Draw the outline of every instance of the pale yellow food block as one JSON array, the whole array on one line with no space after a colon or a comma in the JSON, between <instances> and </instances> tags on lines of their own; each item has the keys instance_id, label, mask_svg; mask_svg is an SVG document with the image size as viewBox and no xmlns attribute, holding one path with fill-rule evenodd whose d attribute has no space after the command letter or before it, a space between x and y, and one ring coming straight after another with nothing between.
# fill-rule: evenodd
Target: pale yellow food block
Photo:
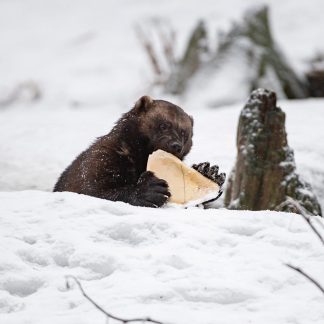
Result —
<instances>
[{"instance_id":1,"label":"pale yellow food block","mask_svg":"<svg viewBox=\"0 0 324 324\"><path fill-rule=\"evenodd\" d=\"M214 197L216 197L219 191L220 187L214 182L200 174L199 172L187 166L179 159L173 155L162 150L158 150L150 154L147 165L147 170L153 172L157 178L164 179L168 183L171 196L169 201L178 204L186 204L192 201L203 200L204 197L210 198L213 193L215 193Z\"/></svg>"}]
</instances>

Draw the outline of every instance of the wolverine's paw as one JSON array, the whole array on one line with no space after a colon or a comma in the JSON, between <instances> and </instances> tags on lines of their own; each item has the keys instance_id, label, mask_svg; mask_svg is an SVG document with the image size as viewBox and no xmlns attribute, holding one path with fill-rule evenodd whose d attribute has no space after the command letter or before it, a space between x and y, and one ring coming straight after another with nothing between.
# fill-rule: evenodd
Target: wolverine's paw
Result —
<instances>
[{"instance_id":1,"label":"wolverine's paw","mask_svg":"<svg viewBox=\"0 0 324 324\"><path fill-rule=\"evenodd\" d=\"M221 188L224 183L226 178L226 174L224 173L222 173L218 174L219 168L217 165L210 166L210 163L208 162L204 162L202 163L192 165L192 168L196 170L203 175L216 183L217 183Z\"/></svg>"},{"instance_id":2,"label":"wolverine's paw","mask_svg":"<svg viewBox=\"0 0 324 324\"><path fill-rule=\"evenodd\" d=\"M137 183L136 197L139 206L150 207L156 208L164 205L170 196L170 192L168 190L168 185L166 181L158 178L150 171L147 171L142 173Z\"/></svg>"}]
</instances>

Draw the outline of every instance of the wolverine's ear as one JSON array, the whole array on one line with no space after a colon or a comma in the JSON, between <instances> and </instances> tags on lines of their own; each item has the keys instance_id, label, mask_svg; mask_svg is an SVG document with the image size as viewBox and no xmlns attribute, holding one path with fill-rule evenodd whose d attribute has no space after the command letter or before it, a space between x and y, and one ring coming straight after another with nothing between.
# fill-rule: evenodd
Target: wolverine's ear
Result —
<instances>
[{"instance_id":1,"label":"wolverine's ear","mask_svg":"<svg viewBox=\"0 0 324 324\"><path fill-rule=\"evenodd\" d=\"M194 125L194 121L192 116L191 115L189 116L191 121L192 127Z\"/></svg>"},{"instance_id":2,"label":"wolverine's ear","mask_svg":"<svg viewBox=\"0 0 324 324\"><path fill-rule=\"evenodd\" d=\"M140 112L144 112L148 110L149 108L153 103L153 99L149 96L141 96L143 97L139 98L135 104L134 109Z\"/></svg>"}]
</instances>

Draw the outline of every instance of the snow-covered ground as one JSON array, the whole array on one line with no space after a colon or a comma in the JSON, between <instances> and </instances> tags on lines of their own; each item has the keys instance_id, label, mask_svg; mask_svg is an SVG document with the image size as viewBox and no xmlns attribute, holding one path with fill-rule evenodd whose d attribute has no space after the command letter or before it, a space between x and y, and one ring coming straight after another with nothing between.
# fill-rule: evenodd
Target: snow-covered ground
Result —
<instances>
[{"instance_id":1,"label":"snow-covered ground","mask_svg":"<svg viewBox=\"0 0 324 324\"><path fill-rule=\"evenodd\" d=\"M66 290L64 275L74 275L80 279L86 292L102 306L114 314L128 318L149 316L166 323L182 324L245 323L283 324L290 323L323 323L324 316L323 297L317 288L285 266L286 262L302 267L316 278L321 281L324 264L323 246L305 224L304 220L298 215L265 211L259 212L240 212L223 210L177 209L154 209L134 207L121 203L115 203L70 193L50 193L34 191L1 193L2 213L0 224L0 274L0 323L53 323L72 324L105 323L103 315L84 299L76 287L72 290Z\"/></svg>"},{"instance_id":2,"label":"snow-covered ground","mask_svg":"<svg viewBox=\"0 0 324 324\"><path fill-rule=\"evenodd\" d=\"M57 323L80 324L106 323L104 318L76 289L66 290L64 275L73 275L81 280L85 290L101 305L114 314L126 317L150 316L166 323L218 324L232 323L297 324L324 323L323 296L316 287L283 264L288 263L299 266L323 283L324 248L298 215L265 211L260 212L165 208L157 210L136 207L69 193L50 193L58 176L77 154L97 137L109 131L122 112L127 111L140 95L149 93L150 70L134 33L134 24L148 20L153 16L169 20L177 28L180 46L198 18L206 18L212 31L229 25L230 20L242 16L242 10L261 1L224 0L154 2L147 0L96 1L84 0L1 0L0 5L0 100L20 82L33 80L40 85L43 96L36 104L27 103L23 98L14 105L0 110L0 323L19 324ZM242 103L212 110L202 106L198 90L185 98L170 98L195 117L194 146L187 159L188 164L205 161L218 164L228 174L234 164L236 127ZM288 142L294 148L298 172L311 184L324 207L324 99L278 102L287 115ZM295 67L302 71L306 60L321 46L324 2L320 0L308 1L262 1L271 4L274 35Z\"/></svg>"}]
</instances>

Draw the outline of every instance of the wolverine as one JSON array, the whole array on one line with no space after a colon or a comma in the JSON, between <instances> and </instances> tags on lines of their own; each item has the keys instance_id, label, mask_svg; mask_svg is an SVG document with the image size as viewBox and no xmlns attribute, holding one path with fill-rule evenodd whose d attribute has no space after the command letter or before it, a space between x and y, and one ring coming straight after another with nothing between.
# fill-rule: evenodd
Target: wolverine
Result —
<instances>
[{"instance_id":1,"label":"wolverine","mask_svg":"<svg viewBox=\"0 0 324 324\"><path fill-rule=\"evenodd\" d=\"M130 111L122 115L113 128L110 133L99 138L87 149L83 152L67 167L58 180L54 188L56 192L68 191L114 201L122 201L136 206L153 207L160 207L165 204L170 196L167 182L158 178L151 172L146 170L148 156L156 150L160 149L170 153L182 160L189 152L192 146L193 126L193 118L186 113L179 107L169 102L162 100L154 100L148 96L142 96ZM222 186L225 180L225 173L218 174L218 166L211 166L207 161L193 166L196 170Z\"/></svg>"}]
</instances>

